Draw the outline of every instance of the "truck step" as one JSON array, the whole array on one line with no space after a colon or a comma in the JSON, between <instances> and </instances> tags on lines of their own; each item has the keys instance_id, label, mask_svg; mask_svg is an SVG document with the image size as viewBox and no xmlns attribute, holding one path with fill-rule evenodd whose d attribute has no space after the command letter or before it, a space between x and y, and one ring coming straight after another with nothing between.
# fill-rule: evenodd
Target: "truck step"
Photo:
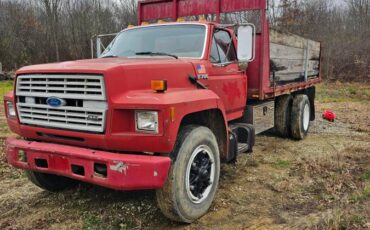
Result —
<instances>
[{"instance_id":1,"label":"truck step","mask_svg":"<svg viewBox=\"0 0 370 230\"><path fill-rule=\"evenodd\" d=\"M251 153L254 145L255 139L255 131L253 126L249 124L243 123L234 123L229 125L229 152L227 161L232 162L236 161L237 155L241 153Z\"/></svg>"},{"instance_id":2,"label":"truck step","mask_svg":"<svg viewBox=\"0 0 370 230\"><path fill-rule=\"evenodd\" d=\"M242 153L246 153L249 149L249 145L247 143L243 143L239 142L238 145L237 150L238 154Z\"/></svg>"}]
</instances>

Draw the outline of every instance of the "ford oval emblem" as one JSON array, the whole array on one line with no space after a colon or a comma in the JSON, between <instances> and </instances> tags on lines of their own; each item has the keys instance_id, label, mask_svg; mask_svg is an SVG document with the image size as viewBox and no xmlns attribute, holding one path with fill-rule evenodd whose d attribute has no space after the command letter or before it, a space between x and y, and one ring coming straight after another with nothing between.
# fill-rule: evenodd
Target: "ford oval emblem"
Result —
<instances>
[{"instance_id":1,"label":"ford oval emblem","mask_svg":"<svg viewBox=\"0 0 370 230\"><path fill-rule=\"evenodd\" d=\"M49 106L54 107L58 107L66 105L66 101L63 99L62 99L55 97L50 97L48 98L47 98L46 102Z\"/></svg>"}]
</instances>

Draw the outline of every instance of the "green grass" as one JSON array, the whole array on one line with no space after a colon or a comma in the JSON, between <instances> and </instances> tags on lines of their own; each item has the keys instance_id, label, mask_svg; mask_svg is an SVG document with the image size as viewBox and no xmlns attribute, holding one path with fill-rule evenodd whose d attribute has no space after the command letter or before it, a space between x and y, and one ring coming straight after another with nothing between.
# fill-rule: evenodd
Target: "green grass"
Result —
<instances>
[{"instance_id":1,"label":"green grass","mask_svg":"<svg viewBox=\"0 0 370 230\"><path fill-rule=\"evenodd\" d=\"M0 116L4 116L3 111L4 111L4 107L2 103L4 95L13 90L13 81L0 81L0 102L1 100L0 107ZM10 132L5 119L0 119L0 137L2 138L7 137L10 133Z\"/></svg>"},{"instance_id":2,"label":"green grass","mask_svg":"<svg viewBox=\"0 0 370 230\"><path fill-rule=\"evenodd\" d=\"M13 90L13 81L0 81L0 96L3 97L4 95L12 90Z\"/></svg>"},{"instance_id":3,"label":"green grass","mask_svg":"<svg viewBox=\"0 0 370 230\"><path fill-rule=\"evenodd\" d=\"M348 83L323 83L317 86L317 100L324 103L335 102L367 102L370 106L370 85L366 84Z\"/></svg>"},{"instance_id":4,"label":"green grass","mask_svg":"<svg viewBox=\"0 0 370 230\"><path fill-rule=\"evenodd\" d=\"M282 169L286 169L289 168L291 163L287 160L282 160L281 159L277 160L276 162L274 162L273 166L276 168Z\"/></svg>"},{"instance_id":5,"label":"green grass","mask_svg":"<svg viewBox=\"0 0 370 230\"><path fill-rule=\"evenodd\" d=\"M361 180L366 181L370 181L370 171L365 172L361 177Z\"/></svg>"},{"instance_id":6,"label":"green grass","mask_svg":"<svg viewBox=\"0 0 370 230\"><path fill-rule=\"evenodd\" d=\"M352 195L350 199L353 203L355 203L363 201L368 199L369 197L370 199L370 186L366 186L363 191L359 192L356 192L358 193Z\"/></svg>"},{"instance_id":7,"label":"green grass","mask_svg":"<svg viewBox=\"0 0 370 230\"><path fill-rule=\"evenodd\" d=\"M134 226L134 221L130 220L124 220L108 218L106 216L102 215L92 214L92 213L83 216L83 229L86 230L115 230L125 230L132 229Z\"/></svg>"}]
</instances>

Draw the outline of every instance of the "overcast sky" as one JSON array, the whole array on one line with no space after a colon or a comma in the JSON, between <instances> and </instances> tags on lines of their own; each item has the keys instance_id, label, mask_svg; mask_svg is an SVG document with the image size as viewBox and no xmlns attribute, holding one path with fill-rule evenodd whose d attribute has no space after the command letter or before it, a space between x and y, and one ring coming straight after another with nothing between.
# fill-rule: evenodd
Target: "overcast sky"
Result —
<instances>
[{"instance_id":1,"label":"overcast sky","mask_svg":"<svg viewBox=\"0 0 370 230\"><path fill-rule=\"evenodd\" d=\"M343 5L344 1L345 0L332 0L333 3L337 5ZM272 0L275 1L275 2L277 6L280 1L281 0L279 0ZM328 1L326 0L321 0L324 1Z\"/></svg>"}]
</instances>

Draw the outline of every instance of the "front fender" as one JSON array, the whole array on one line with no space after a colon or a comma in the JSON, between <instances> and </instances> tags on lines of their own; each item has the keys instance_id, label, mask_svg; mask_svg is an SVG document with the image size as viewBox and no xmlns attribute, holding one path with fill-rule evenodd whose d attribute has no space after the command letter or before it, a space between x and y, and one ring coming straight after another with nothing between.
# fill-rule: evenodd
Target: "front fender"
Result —
<instances>
[{"instance_id":1,"label":"front fender","mask_svg":"<svg viewBox=\"0 0 370 230\"><path fill-rule=\"evenodd\" d=\"M173 149L181 123L181 122L186 115L198 112L215 109L219 110L222 113L226 128L227 127L225 109L222 100L213 91L205 89L170 89L164 93L157 93L150 90L129 91L115 98L112 105L113 110L127 109L132 110L157 110L162 112L163 137L165 138L169 148L166 148L167 152ZM174 110L174 117L171 117L171 110Z\"/></svg>"}]
</instances>

